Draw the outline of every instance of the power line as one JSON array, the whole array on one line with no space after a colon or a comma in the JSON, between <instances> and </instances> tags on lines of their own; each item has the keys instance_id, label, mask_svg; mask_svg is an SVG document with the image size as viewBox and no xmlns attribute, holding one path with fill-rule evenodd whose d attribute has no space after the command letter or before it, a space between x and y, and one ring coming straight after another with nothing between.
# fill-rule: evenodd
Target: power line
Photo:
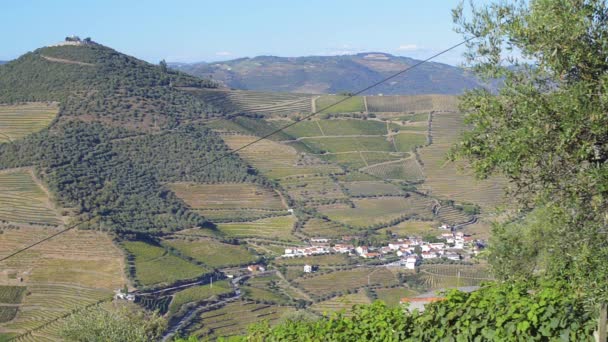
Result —
<instances>
[{"instance_id":1,"label":"power line","mask_svg":"<svg viewBox=\"0 0 608 342\"><path fill-rule=\"evenodd\" d=\"M45 238L25 247L18 250L4 257L0 258L0 262L4 261L29 249L34 247L55 237L73 229L81 224L89 222L95 218L93 217L70 226L52 235Z\"/></svg>"},{"instance_id":2,"label":"power line","mask_svg":"<svg viewBox=\"0 0 608 342\"><path fill-rule=\"evenodd\" d=\"M312 113L300 120L283 126L261 137L234 150L232 150L208 162L200 167L203 168L223 159L244 149L270 137L271 136L312 117L326 110L334 107L362 93L399 76L411 70L468 42L476 38L477 37L471 37L460 42L427 58L416 63L375 83L347 96L344 98L334 103ZM19 250L5 257L0 258L0 262L4 261L52 238L68 231L83 223L91 221L93 218L88 219L88 220L78 223L33 244Z\"/></svg>"}]
</instances>

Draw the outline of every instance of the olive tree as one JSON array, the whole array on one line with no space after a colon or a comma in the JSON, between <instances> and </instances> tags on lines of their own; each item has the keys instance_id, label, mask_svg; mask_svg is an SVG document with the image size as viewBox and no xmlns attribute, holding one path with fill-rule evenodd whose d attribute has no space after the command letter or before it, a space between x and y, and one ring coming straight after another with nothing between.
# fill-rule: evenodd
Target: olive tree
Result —
<instances>
[{"instance_id":1,"label":"olive tree","mask_svg":"<svg viewBox=\"0 0 608 342\"><path fill-rule=\"evenodd\" d=\"M478 6L462 3L452 12L457 30L467 38L476 37L467 43L466 64L483 79L500 83L497 91L479 89L468 92L461 98L461 107L471 128L451 151L450 159L467 159L480 178L500 173L512 184L510 194L522 219L514 225L496 228L491 259L502 278L535 274L567 280L594 300L605 301L608 294L608 152L608 9L604 0L531 0L526 1L504 1ZM527 257L534 267L520 267Z\"/></svg>"}]
</instances>

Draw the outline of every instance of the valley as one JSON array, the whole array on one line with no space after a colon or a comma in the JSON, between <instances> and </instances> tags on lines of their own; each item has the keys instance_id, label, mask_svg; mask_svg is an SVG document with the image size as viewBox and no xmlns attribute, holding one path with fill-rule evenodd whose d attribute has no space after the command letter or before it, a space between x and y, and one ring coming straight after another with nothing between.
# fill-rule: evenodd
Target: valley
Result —
<instances>
[{"instance_id":1,"label":"valley","mask_svg":"<svg viewBox=\"0 0 608 342\"><path fill-rule=\"evenodd\" d=\"M487 241L487 219L501 202L503 179L479 181L445 161L445 155L465 127L455 97L447 95L355 96L232 90L173 71L165 71L99 45L45 47L8 64L5 79L18 80L15 92L0 94L0 124L0 176L0 258L76 223L80 226L0 263L0 339L61 341L61 319L97 303L108 310L132 302L149 311L156 310L169 321L167 337L179 334L213 339L245 333L248 324L264 319L273 324L302 314L314 317L380 299L395 307L401 299L434 289L476 285L491 278L486 264L475 255ZM25 83L30 69L50 67L61 70L47 78L49 85L63 78L63 86L50 89ZM387 248L389 244L412 239L421 246L442 240L447 246L429 251ZM466 235L466 247L446 242L446 231ZM436 254L417 261L416 270L406 267L406 255ZM297 249L312 251L295 257L286 251ZM81 72L88 75L89 84L80 79ZM13 104L33 97L37 102Z\"/></svg>"}]
</instances>

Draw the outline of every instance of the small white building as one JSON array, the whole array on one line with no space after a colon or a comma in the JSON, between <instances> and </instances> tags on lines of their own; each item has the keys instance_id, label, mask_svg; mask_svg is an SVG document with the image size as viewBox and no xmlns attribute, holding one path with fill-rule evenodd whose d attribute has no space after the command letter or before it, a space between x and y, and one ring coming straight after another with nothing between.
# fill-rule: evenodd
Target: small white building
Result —
<instances>
[{"instance_id":1,"label":"small white building","mask_svg":"<svg viewBox=\"0 0 608 342\"><path fill-rule=\"evenodd\" d=\"M459 261L461 257L460 256L459 254L455 253L448 253L443 256L450 260Z\"/></svg>"},{"instance_id":2,"label":"small white building","mask_svg":"<svg viewBox=\"0 0 608 342\"><path fill-rule=\"evenodd\" d=\"M417 256L415 255L413 256L411 256L407 257L405 265L406 270L407 269L414 270L419 263L419 260Z\"/></svg>"},{"instance_id":3,"label":"small white building","mask_svg":"<svg viewBox=\"0 0 608 342\"><path fill-rule=\"evenodd\" d=\"M313 272L313 268L312 265L307 264L305 265L304 266L304 270L303 268L304 273L311 273Z\"/></svg>"},{"instance_id":4,"label":"small white building","mask_svg":"<svg viewBox=\"0 0 608 342\"><path fill-rule=\"evenodd\" d=\"M434 259L438 257L438 255L436 253L432 252L422 252L421 255L423 259Z\"/></svg>"},{"instance_id":5,"label":"small white building","mask_svg":"<svg viewBox=\"0 0 608 342\"><path fill-rule=\"evenodd\" d=\"M356 253L361 256L368 254L368 247L366 246L359 246L355 248Z\"/></svg>"}]
</instances>

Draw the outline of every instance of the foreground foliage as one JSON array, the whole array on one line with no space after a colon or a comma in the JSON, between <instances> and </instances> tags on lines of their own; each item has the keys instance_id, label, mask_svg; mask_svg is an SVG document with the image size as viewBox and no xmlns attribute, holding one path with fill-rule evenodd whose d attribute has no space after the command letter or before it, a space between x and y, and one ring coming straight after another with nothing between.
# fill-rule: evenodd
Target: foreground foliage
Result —
<instances>
[{"instance_id":1,"label":"foreground foliage","mask_svg":"<svg viewBox=\"0 0 608 342\"><path fill-rule=\"evenodd\" d=\"M73 341L88 342L124 341L135 342L145 342L157 340L161 337L166 324L165 320L156 314L147 314L141 311L133 309L127 307L123 307L110 311L100 307L95 307L90 309L69 317L61 331L61 335L67 340Z\"/></svg>"},{"instance_id":2,"label":"foreground foliage","mask_svg":"<svg viewBox=\"0 0 608 342\"><path fill-rule=\"evenodd\" d=\"M352 317L347 317L341 314L314 321L307 320L289 321L272 329L265 322L252 326L248 337L242 341L424 341L480 341L484 340L507 341L567 340L576 341L589 341L595 325L593 319L586 311L582 300L564 284L552 285L523 282L500 283L488 284L473 293L465 293L454 290L446 294L445 300L429 304L424 312L406 313L403 308L389 308L380 301L370 305L357 306Z\"/></svg>"}]
</instances>

